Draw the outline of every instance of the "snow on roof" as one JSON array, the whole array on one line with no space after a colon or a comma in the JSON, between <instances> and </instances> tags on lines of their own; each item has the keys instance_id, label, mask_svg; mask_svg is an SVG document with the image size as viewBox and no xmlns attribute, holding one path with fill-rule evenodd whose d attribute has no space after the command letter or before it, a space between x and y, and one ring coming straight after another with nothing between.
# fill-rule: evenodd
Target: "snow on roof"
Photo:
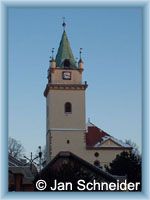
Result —
<instances>
[{"instance_id":1,"label":"snow on roof","mask_svg":"<svg viewBox=\"0 0 150 200\"><path fill-rule=\"evenodd\" d=\"M88 121L86 125L88 127L95 127L95 125L89 121Z\"/></svg>"},{"instance_id":2,"label":"snow on roof","mask_svg":"<svg viewBox=\"0 0 150 200\"><path fill-rule=\"evenodd\" d=\"M113 141L114 141L124 147L128 147L126 148L131 147L129 144L124 143L124 142L113 137L111 137Z\"/></svg>"},{"instance_id":3,"label":"snow on roof","mask_svg":"<svg viewBox=\"0 0 150 200\"><path fill-rule=\"evenodd\" d=\"M94 147L99 147L101 143L99 142L95 144Z\"/></svg>"},{"instance_id":4,"label":"snow on roof","mask_svg":"<svg viewBox=\"0 0 150 200\"><path fill-rule=\"evenodd\" d=\"M89 140L92 141L92 143L90 142L93 147L99 147L106 141L110 139L122 147L128 148L132 147L130 145L125 143L122 141L115 138L102 130L89 121L88 122L86 125L87 131L88 144L89 144ZM93 126L93 129L88 130L88 128L92 128ZM95 140L95 145L93 140L93 139ZM96 134L98 135L95 135ZM93 143L93 146L92 144Z\"/></svg>"},{"instance_id":5,"label":"snow on roof","mask_svg":"<svg viewBox=\"0 0 150 200\"><path fill-rule=\"evenodd\" d=\"M128 148L131 147L130 145L125 143L122 141L115 138L111 136L106 136L102 138L100 139L102 139L101 142L96 143L94 146L95 147L99 147L106 141L110 139L121 146L124 147Z\"/></svg>"}]
</instances>

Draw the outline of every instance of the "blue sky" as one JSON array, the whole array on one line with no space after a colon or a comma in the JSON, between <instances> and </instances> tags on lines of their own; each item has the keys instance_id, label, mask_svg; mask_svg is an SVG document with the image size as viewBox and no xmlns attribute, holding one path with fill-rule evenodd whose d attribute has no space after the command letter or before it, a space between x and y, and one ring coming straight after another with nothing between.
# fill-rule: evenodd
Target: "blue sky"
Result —
<instances>
[{"instance_id":1,"label":"blue sky","mask_svg":"<svg viewBox=\"0 0 150 200\"><path fill-rule=\"evenodd\" d=\"M99 127L115 137L122 140L129 139L137 143L141 151L141 83L142 61L142 9L137 7L111 7L95 7L83 8L77 7L59 8L52 7L42 8L21 8L9 8L8 17L9 73L9 135L21 141L25 148L27 156L31 151L35 152L39 145L45 145L46 141L46 103L43 94L47 81L47 71L49 64L49 58L51 54L51 50L54 46L56 55L62 33L62 17L66 17L66 31L75 57L79 57L79 48L82 47L83 51L84 68L83 79L87 81L89 86L86 92L86 118Z\"/></svg>"}]
</instances>

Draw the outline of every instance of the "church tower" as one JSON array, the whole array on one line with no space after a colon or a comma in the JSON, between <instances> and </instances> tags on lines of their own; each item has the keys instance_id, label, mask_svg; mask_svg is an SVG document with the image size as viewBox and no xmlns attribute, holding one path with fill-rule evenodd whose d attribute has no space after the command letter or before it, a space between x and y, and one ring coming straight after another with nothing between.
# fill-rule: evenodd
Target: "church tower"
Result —
<instances>
[{"instance_id":1,"label":"church tower","mask_svg":"<svg viewBox=\"0 0 150 200\"><path fill-rule=\"evenodd\" d=\"M56 57L54 58L52 49L52 57L50 61L50 65L48 71L48 82L44 94L46 98L46 118L47 124L46 131L47 129L46 138L47 158L47 162L54 158L60 151L69 151L79 156L84 157L85 147L86 149L85 138L86 125L85 118L85 91L87 87L87 82L82 83L83 62L81 56L81 48L80 51L80 58L77 64L73 54L69 42L65 29L66 24L63 21L63 27L64 29L60 43Z\"/></svg>"}]
</instances>

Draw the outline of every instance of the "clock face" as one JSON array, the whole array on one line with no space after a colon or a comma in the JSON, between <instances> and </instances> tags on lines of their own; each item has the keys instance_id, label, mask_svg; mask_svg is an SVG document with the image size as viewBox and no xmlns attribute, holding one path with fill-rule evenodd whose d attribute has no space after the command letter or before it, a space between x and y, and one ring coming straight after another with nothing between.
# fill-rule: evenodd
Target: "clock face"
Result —
<instances>
[{"instance_id":1,"label":"clock face","mask_svg":"<svg viewBox=\"0 0 150 200\"><path fill-rule=\"evenodd\" d=\"M63 72L62 76L63 74L63 79L66 80L71 80L71 72L66 71L64 72Z\"/></svg>"}]
</instances>

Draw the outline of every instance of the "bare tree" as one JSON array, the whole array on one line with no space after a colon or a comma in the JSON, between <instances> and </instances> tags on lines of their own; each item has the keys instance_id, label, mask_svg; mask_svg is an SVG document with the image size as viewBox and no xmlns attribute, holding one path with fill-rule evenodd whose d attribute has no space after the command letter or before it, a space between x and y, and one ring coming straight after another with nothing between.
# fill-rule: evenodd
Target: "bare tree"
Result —
<instances>
[{"instance_id":1,"label":"bare tree","mask_svg":"<svg viewBox=\"0 0 150 200\"><path fill-rule=\"evenodd\" d=\"M135 143L130 140L125 140L125 143L131 146L132 148L132 153L139 157L140 159L141 157L141 155L138 147L136 143Z\"/></svg>"},{"instance_id":2,"label":"bare tree","mask_svg":"<svg viewBox=\"0 0 150 200\"><path fill-rule=\"evenodd\" d=\"M20 142L21 141L18 141L15 139L11 137L9 137L8 142L8 153L12 156L16 158L21 158L22 157L25 150L24 149L24 148Z\"/></svg>"}]
</instances>

